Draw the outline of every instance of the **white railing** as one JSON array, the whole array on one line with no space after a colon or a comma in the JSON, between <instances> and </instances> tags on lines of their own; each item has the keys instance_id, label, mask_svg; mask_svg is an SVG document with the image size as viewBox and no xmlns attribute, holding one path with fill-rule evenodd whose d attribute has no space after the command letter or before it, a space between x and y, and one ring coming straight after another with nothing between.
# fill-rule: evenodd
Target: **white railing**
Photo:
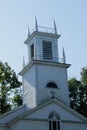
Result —
<instances>
[{"instance_id":1,"label":"white railing","mask_svg":"<svg viewBox=\"0 0 87 130\"><path fill-rule=\"evenodd\" d=\"M47 58L42 57L44 56L38 55L36 57L31 60L35 60L33 59L46 61L50 62L48 61L55 62L63 63L63 58L53 57L51 59Z\"/></svg>"},{"instance_id":2,"label":"white railing","mask_svg":"<svg viewBox=\"0 0 87 130\"><path fill-rule=\"evenodd\" d=\"M37 30L34 28L31 30L30 35L35 31L39 32L43 32L48 33L55 34L55 32L54 28L50 28L41 26L39 26L38 25Z\"/></svg>"},{"instance_id":3,"label":"white railing","mask_svg":"<svg viewBox=\"0 0 87 130\"><path fill-rule=\"evenodd\" d=\"M38 30L39 32L43 32L48 33L55 34L55 32L54 28L50 28L41 26L38 26Z\"/></svg>"},{"instance_id":4,"label":"white railing","mask_svg":"<svg viewBox=\"0 0 87 130\"><path fill-rule=\"evenodd\" d=\"M35 60L39 61L43 61L46 62L44 61L49 62L53 62L60 63L64 63L64 62L63 58L60 58L54 57L51 59L44 59L43 56L39 55L35 56L37 57L33 57L27 64L24 65L26 66L31 63L31 62Z\"/></svg>"}]
</instances>

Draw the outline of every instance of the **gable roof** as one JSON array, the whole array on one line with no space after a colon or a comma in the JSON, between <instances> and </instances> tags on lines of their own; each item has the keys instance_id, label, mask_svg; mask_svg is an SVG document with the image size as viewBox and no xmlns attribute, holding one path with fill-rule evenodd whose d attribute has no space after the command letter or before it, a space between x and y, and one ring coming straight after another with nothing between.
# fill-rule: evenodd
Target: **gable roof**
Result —
<instances>
[{"instance_id":1,"label":"gable roof","mask_svg":"<svg viewBox=\"0 0 87 130\"><path fill-rule=\"evenodd\" d=\"M26 112L20 116L20 118L25 119L40 118L40 114L41 115L41 119L45 119L49 116L50 112L55 111L57 112L61 119L61 120L74 121L86 122L87 124L87 118L77 112L66 105L60 101L59 101L55 98L52 99L34 108L33 109Z\"/></svg>"},{"instance_id":2,"label":"gable roof","mask_svg":"<svg viewBox=\"0 0 87 130\"><path fill-rule=\"evenodd\" d=\"M86 123L87 125L87 118L75 111L63 103L59 101L55 98L52 99L44 103L39 105L36 107L30 110L26 108L28 107L25 105L23 105L5 114L1 116L0 117L0 127L1 125L5 125L7 124L11 125L19 121L20 120L35 120L33 119L38 120L48 120L49 114L53 111L55 111L59 116L61 121L75 122Z\"/></svg>"}]
</instances>

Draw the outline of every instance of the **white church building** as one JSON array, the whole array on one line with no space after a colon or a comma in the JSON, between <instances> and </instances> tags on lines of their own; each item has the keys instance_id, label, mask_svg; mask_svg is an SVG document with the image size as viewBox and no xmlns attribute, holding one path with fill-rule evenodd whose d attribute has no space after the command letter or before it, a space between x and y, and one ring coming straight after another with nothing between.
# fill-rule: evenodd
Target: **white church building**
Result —
<instances>
[{"instance_id":1,"label":"white church building","mask_svg":"<svg viewBox=\"0 0 87 130\"><path fill-rule=\"evenodd\" d=\"M28 29L28 36L24 44L26 44L28 49L28 64L25 64L25 62L23 59L23 68L19 74L22 76L23 94L23 105L15 109L0 116L0 130L87 130L87 118L78 113L72 109L70 107L69 97L68 86L67 70L70 66L70 64L68 64L67 65L64 50L63 48L63 53L62 58L59 58L58 44L58 40L60 36L57 32L55 21L54 22L54 28L52 28L42 27L38 26L37 20L35 17L35 28L31 34Z\"/></svg>"}]
</instances>

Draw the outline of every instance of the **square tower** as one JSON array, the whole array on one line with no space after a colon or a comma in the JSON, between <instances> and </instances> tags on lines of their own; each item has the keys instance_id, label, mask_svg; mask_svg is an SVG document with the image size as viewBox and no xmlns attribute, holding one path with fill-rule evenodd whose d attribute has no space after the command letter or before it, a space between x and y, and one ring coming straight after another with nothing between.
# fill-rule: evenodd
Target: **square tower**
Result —
<instances>
[{"instance_id":1,"label":"square tower","mask_svg":"<svg viewBox=\"0 0 87 130\"><path fill-rule=\"evenodd\" d=\"M63 49L63 57L61 58L59 58L58 49L58 40L60 36L57 32L56 25L54 21L54 28L41 27L37 25L37 21L35 18L35 29L32 33L28 33L28 37L26 41L24 43L27 45L28 49L28 59L29 61L27 65L25 65L20 73L21 76L22 74L23 82L23 103L26 104L31 109L44 102L52 98L57 98L55 99L59 100L69 106L68 84L67 75L67 68L71 65L65 63L65 54Z\"/></svg>"}]
</instances>

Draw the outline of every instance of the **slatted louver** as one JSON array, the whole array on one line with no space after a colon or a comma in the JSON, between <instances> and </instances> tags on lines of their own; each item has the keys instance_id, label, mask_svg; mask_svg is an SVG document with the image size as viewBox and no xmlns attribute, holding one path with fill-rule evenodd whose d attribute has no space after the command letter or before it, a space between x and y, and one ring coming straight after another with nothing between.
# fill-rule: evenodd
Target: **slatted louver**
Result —
<instances>
[{"instance_id":1,"label":"slatted louver","mask_svg":"<svg viewBox=\"0 0 87 130\"><path fill-rule=\"evenodd\" d=\"M52 43L51 42L43 41L43 59L47 59L52 60Z\"/></svg>"}]
</instances>

